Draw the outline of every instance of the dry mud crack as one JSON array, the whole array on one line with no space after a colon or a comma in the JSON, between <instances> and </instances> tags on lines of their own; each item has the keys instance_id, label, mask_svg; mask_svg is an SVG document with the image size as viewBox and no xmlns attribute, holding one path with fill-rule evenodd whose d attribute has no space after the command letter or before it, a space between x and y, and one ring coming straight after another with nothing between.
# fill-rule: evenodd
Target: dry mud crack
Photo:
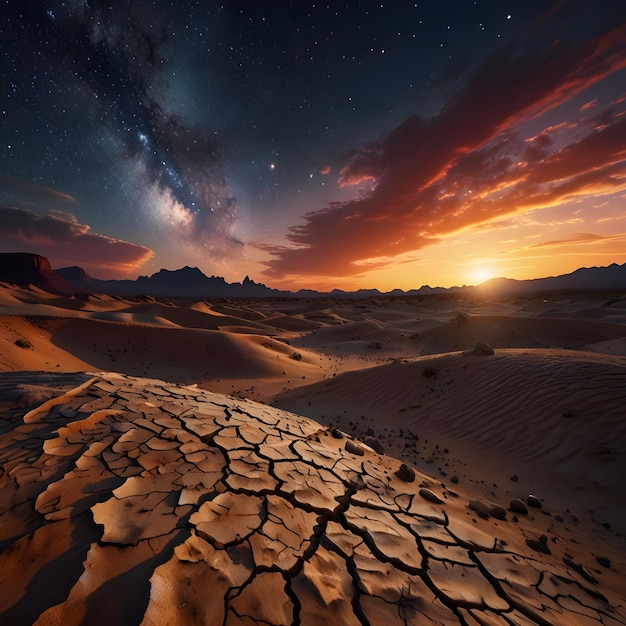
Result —
<instances>
[{"instance_id":1,"label":"dry mud crack","mask_svg":"<svg viewBox=\"0 0 626 626\"><path fill-rule=\"evenodd\" d=\"M67 375L8 373L0 376L0 624L386 624L569 624L625 624L623 597L590 582L556 555L540 555L528 547L521 532L517 542L502 542L489 526L471 523L458 500L443 485L418 473L412 483L396 476L401 463L362 445L346 447L348 436L287 412L193 388L108 373ZM427 489L442 501L432 503L419 494Z\"/></svg>"}]
</instances>

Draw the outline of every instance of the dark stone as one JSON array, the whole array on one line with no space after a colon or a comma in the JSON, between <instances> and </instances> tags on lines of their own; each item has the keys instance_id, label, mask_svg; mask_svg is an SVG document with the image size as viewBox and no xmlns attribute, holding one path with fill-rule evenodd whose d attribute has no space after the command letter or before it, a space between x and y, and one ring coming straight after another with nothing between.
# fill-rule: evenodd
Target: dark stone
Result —
<instances>
[{"instance_id":1,"label":"dark stone","mask_svg":"<svg viewBox=\"0 0 626 626\"><path fill-rule=\"evenodd\" d=\"M464 351L462 352L463 356L490 356L495 354L494 349L490 345L485 342L477 342L475 346L472 350Z\"/></svg>"},{"instance_id":2,"label":"dark stone","mask_svg":"<svg viewBox=\"0 0 626 626\"><path fill-rule=\"evenodd\" d=\"M475 511L481 518L485 519L489 519L490 515L489 510L489 506L481 501L477 500L469 500L469 508Z\"/></svg>"},{"instance_id":3,"label":"dark stone","mask_svg":"<svg viewBox=\"0 0 626 626\"><path fill-rule=\"evenodd\" d=\"M334 428L332 428L330 432L331 432L332 437L336 439L343 439L343 435L338 429Z\"/></svg>"},{"instance_id":4,"label":"dark stone","mask_svg":"<svg viewBox=\"0 0 626 626\"><path fill-rule=\"evenodd\" d=\"M352 440L347 440L345 446L346 451L350 453L354 454L358 456L364 456L364 450L362 447Z\"/></svg>"},{"instance_id":5,"label":"dark stone","mask_svg":"<svg viewBox=\"0 0 626 626\"><path fill-rule=\"evenodd\" d=\"M442 503L442 500L436 496L433 492L426 488L421 488L418 493L421 497L430 502L435 503Z\"/></svg>"},{"instance_id":6,"label":"dark stone","mask_svg":"<svg viewBox=\"0 0 626 626\"><path fill-rule=\"evenodd\" d=\"M551 552L547 544L541 541L541 539L538 540L533 538L527 538L526 543L529 547L535 551L543 553L550 556Z\"/></svg>"},{"instance_id":7,"label":"dark stone","mask_svg":"<svg viewBox=\"0 0 626 626\"><path fill-rule=\"evenodd\" d=\"M535 496L531 494L527 496L527 502L529 506L535 508L540 509L542 508L542 504L540 500Z\"/></svg>"},{"instance_id":8,"label":"dark stone","mask_svg":"<svg viewBox=\"0 0 626 626\"><path fill-rule=\"evenodd\" d=\"M610 568L611 564L610 560L608 557L602 556L596 556L596 561L601 565L606 568Z\"/></svg>"},{"instance_id":9,"label":"dark stone","mask_svg":"<svg viewBox=\"0 0 626 626\"><path fill-rule=\"evenodd\" d=\"M384 454L384 448L379 439L375 437L371 436L366 436L363 442L375 451L380 454Z\"/></svg>"},{"instance_id":10,"label":"dark stone","mask_svg":"<svg viewBox=\"0 0 626 626\"><path fill-rule=\"evenodd\" d=\"M519 478L517 475L512 475L510 478L511 481L514 482L518 482Z\"/></svg>"},{"instance_id":11,"label":"dark stone","mask_svg":"<svg viewBox=\"0 0 626 626\"><path fill-rule=\"evenodd\" d=\"M527 507L523 501L519 499L515 498L515 499L510 500L509 507L509 511L520 514L527 515L528 511Z\"/></svg>"},{"instance_id":12,"label":"dark stone","mask_svg":"<svg viewBox=\"0 0 626 626\"><path fill-rule=\"evenodd\" d=\"M489 514L493 517L500 520L506 520L506 509L499 505L493 505L489 510Z\"/></svg>"},{"instance_id":13,"label":"dark stone","mask_svg":"<svg viewBox=\"0 0 626 626\"><path fill-rule=\"evenodd\" d=\"M453 475L451 478L451 482L455 484L457 484L459 483L459 479L457 475Z\"/></svg>"},{"instance_id":14,"label":"dark stone","mask_svg":"<svg viewBox=\"0 0 626 626\"><path fill-rule=\"evenodd\" d=\"M396 477L405 482L413 482L415 479L415 472L413 468L403 463L399 468L394 474Z\"/></svg>"}]
</instances>

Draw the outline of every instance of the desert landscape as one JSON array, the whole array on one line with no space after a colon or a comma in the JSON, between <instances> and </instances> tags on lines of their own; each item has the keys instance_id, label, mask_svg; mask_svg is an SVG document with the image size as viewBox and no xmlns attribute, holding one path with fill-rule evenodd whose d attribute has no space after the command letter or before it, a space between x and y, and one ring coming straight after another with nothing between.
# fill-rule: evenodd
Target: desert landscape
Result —
<instances>
[{"instance_id":1,"label":"desert landscape","mask_svg":"<svg viewBox=\"0 0 626 626\"><path fill-rule=\"evenodd\" d=\"M1 490L0 617L7 624L422 624L626 624L626 517L626 420L626 295L619 291L582 290L500 297L478 291L406 297L355 298L179 299L161 297L50 293L38 287L3 283L0 290Z\"/></svg>"}]
</instances>

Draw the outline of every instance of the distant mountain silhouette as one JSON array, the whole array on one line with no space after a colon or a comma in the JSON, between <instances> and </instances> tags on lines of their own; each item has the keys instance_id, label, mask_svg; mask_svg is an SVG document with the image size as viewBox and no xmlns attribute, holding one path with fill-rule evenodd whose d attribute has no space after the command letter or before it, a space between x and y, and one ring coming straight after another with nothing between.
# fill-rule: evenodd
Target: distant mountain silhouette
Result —
<instances>
[{"instance_id":1,"label":"distant mountain silhouette","mask_svg":"<svg viewBox=\"0 0 626 626\"><path fill-rule=\"evenodd\" d=\"M79 267L68 267L55 270L57 274L75 286L76 291L96 293L106 293L127 296L147 295L169 297L266 297L286 294L287 292L275 290L253 281L247 275L242 283L227 283L223 277L207 276L199 269L186 266L177 270L162 269L150 276L141 276L134 280L100 280L91 277Z\"/></svg>"},{"instance_id":2,"label":"distant mountain silhouette","mask_svg":"<svg viewBox=\"0 0 626 626\"><path fill-rule=\"evenodd\" d=\"M227 283L223 277L207 276L199 269L186 266L177 270L162 269L151 276L141 276L134 280L100 280L92 277L79 266L67 267L53 271L47 258L36 254L24 253L0 253L0 281L22 285L31 284L51 292L64 294L97 293L125 296L195 297L200 298L243 297L361 298L387 296L401 296L424 295L439 293L472 292L494 296L520 295L536 292L577 289L626 289L626 264L603 267L580 268L570 274L529 280L519 280L504 278L495 278L478 285L446 288L425 286L407 291L397 289L384 293L376 289L362 289L351 292L335 289L327 293L304 289L294 292L277 290L255 282L246 276L241 283Z\"/></svg>"},{"instance_id":3,"label":"distant mountain silhouette","mask_svg":"<svg viewBox=\"0 0 626 626\"><path fill-rule=\"evenodd\" d=\"M49 261L46 257L40 255L28 253L0 253L0 281L24 286L32 285L47 291L66 295L73 294L76 290L73 284L63 278L53 271Z\"/></svg>"},{"instance_id":4,"label":"distant mountain silhouette","mask_svg":"<svg viewBox=\"0 0 626 626\"><path fill-rule=\"evenodd\" d=\"M504 278L495 278L487 281L478 286L481 291L499 294L522 294L533 292L573 289L613 289L626 288L626 264L620 265L614 263L606 267L600 267L580 268L571 273L552 277L524 280L519 280Z\"/></svg>"}]
</instances>

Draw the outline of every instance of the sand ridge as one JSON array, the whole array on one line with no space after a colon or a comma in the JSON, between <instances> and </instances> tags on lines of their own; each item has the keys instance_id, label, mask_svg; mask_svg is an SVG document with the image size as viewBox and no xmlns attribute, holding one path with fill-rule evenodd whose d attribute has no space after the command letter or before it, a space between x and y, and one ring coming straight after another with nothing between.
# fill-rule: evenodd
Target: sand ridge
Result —
<instances>
[{"instance_id":1,"label":"sand ridge","mask_svg":"<svg viewBox=\"0 0 626 626\"><path fill-rule=\"evenodd\" d=\"M15 372L0 375L1 542L0 619L10 624L339 624L625 624L625 597L614 580L620 576L614 564L583 565L576 545L542 537L532 517L490 507L486 514L462 492L402 465L341 432L275 408L190 387L110 373L53 375ZM28 405L38 379L48 397Z\"/></svg>"}]
</instances>

